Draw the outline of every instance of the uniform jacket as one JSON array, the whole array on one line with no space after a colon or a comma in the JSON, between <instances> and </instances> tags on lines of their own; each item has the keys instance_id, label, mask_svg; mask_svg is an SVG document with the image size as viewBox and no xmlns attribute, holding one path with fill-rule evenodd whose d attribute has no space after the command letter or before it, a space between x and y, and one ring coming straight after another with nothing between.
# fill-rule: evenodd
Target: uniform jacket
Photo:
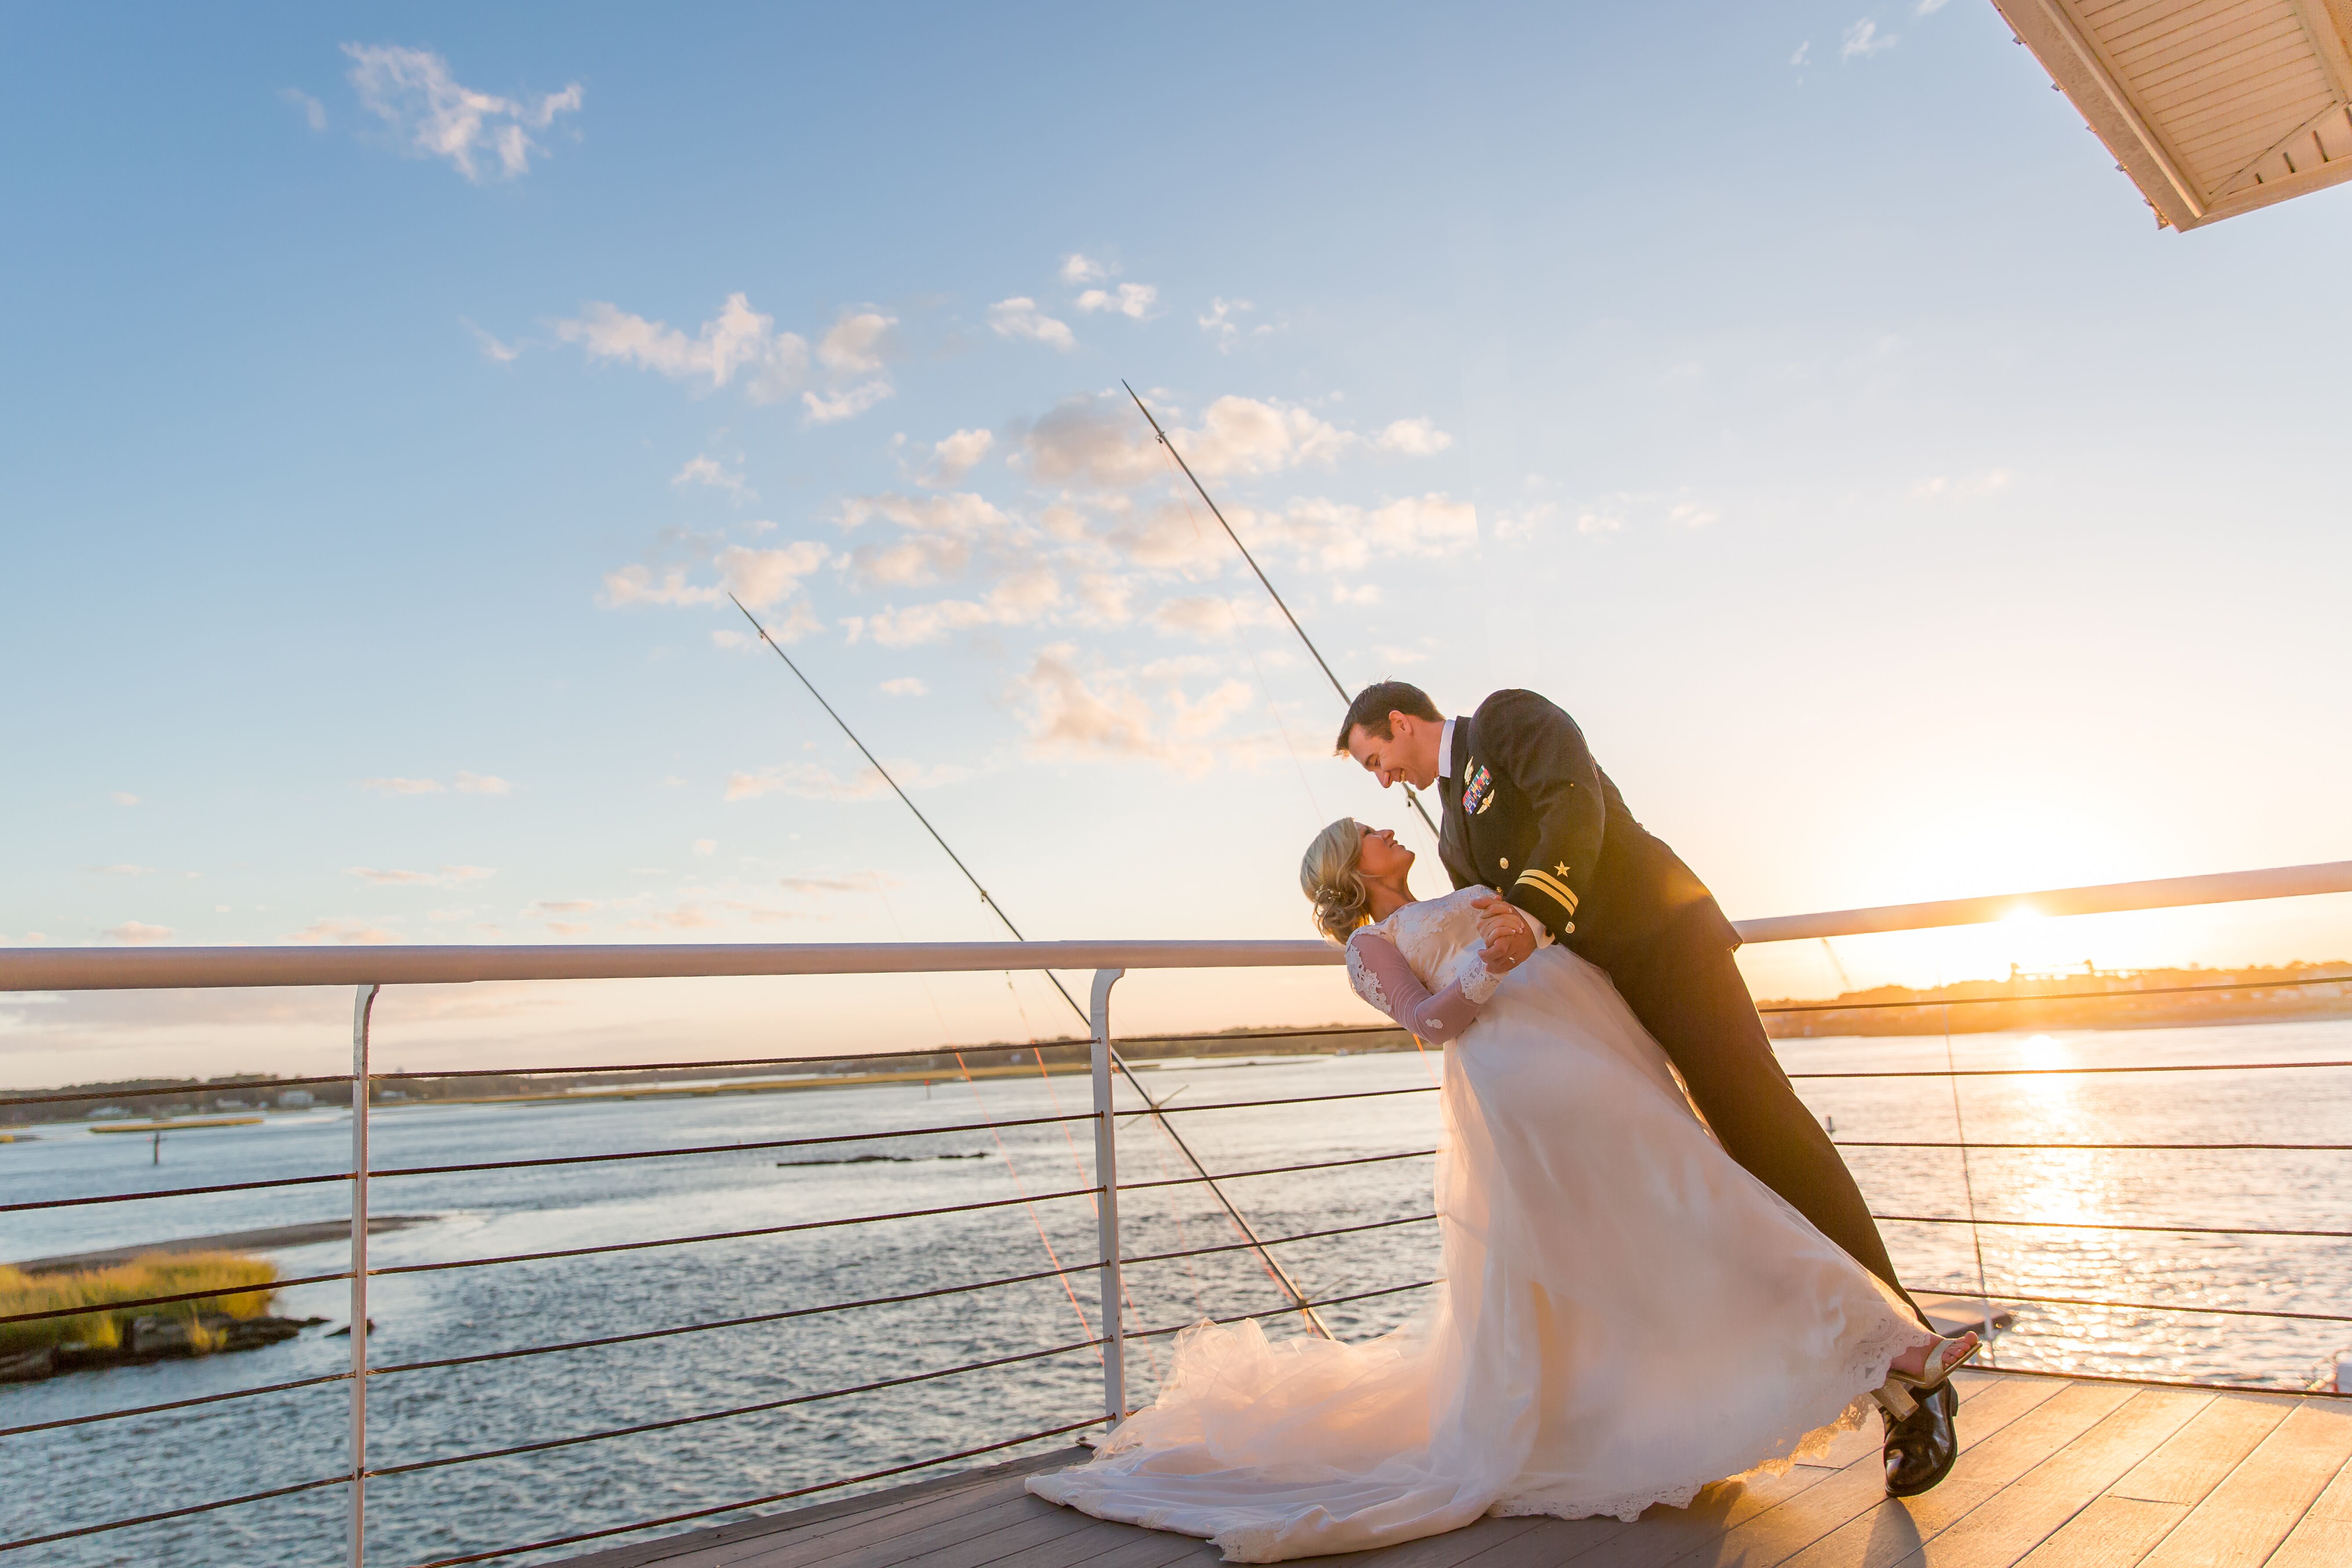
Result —
<instances>
[{"instance_id":1,"label":"uniform jacket","mask_svg":"<svg viewBox=\"0 0 2352 1568\"><path fill-rule=\"evenodd\" d=\"M1454 773L1439 783L1444 810L1440 855L1455 888L1487 885L1538 919L1574 952L1606 969L1616 957L1665 937L1734 949L1739 939L1704 885L1667 846L1635 822L1616 787L1593 760L1580 729L1565 711L1535 692L1507 689L1489 696L1470 719L1456 719L1449 763Z\"/></svg>"}]
</instances>

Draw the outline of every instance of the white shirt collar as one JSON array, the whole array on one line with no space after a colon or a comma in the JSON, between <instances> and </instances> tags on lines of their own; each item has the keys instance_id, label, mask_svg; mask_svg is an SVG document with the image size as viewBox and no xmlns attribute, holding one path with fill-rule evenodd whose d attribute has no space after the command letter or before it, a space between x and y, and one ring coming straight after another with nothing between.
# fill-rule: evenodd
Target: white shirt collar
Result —
<instances>
[{"instance_id":1,"label":"white shirt collar","mask_svg":"<svg viewBox=\"0 0 2352 1568\"><path fill-rule=\"evenodd\" d=\"M1444 721L1437 758L1437 775L1441 781L1454 776L1452 755L1455 721L1450 718Z\"/></svg>"}]
</instances>

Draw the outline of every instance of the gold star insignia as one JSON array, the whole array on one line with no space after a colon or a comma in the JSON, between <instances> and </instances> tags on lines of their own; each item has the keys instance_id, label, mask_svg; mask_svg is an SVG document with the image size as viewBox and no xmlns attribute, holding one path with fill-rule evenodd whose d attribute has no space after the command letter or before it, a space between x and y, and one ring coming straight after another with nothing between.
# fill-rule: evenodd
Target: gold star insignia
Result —
<instances>
[{"instance_id":1,"label":"gold star insignia","mask_svg":"<svg viewBox=\"0 0 2352 1568\"><path fill-rule=\"evenodd\" d=\"M1556 864L1554 870L1557 875L1564 878L1570 873L1570 868L1566 862Z\"/></svg>"}]
</instances>

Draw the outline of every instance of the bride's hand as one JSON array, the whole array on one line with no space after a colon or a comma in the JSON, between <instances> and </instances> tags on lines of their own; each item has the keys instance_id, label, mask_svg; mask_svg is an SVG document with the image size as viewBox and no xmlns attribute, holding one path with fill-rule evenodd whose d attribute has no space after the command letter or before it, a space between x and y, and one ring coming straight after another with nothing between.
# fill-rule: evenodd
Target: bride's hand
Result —
<instances>
[{"instance_id":1,"label":"bride's hand","mask_svg":"<svg viewBox=\"0 0 2352 1568\"><path fill-rule=\"evenodd\" d=\"M1537 944L1516 909L1498 896L1489 895L1474 900L1473 906L1481 911L1480 934L1484 943L1480 958L1490 973L1500 974L1511 971L1531 955Z\"/></svg>"}]
</instances>

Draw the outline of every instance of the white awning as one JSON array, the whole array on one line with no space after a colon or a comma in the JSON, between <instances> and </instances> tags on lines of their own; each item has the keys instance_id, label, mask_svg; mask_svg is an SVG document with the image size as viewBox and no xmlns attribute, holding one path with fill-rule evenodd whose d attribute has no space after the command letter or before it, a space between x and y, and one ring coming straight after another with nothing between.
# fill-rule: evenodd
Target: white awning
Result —
<instances>
[{"instance_id":1,"label":"white awning","mask_svg":"<svg viewBox=\"0 0 2352 1568\"><path fill-rule=\"evenodd\" d=\"M2155 208L2160 224L2185 230L2352 179L2352 0L1993 0L2021 42L2031 48Z\"/></svg>"}]
</instances>

